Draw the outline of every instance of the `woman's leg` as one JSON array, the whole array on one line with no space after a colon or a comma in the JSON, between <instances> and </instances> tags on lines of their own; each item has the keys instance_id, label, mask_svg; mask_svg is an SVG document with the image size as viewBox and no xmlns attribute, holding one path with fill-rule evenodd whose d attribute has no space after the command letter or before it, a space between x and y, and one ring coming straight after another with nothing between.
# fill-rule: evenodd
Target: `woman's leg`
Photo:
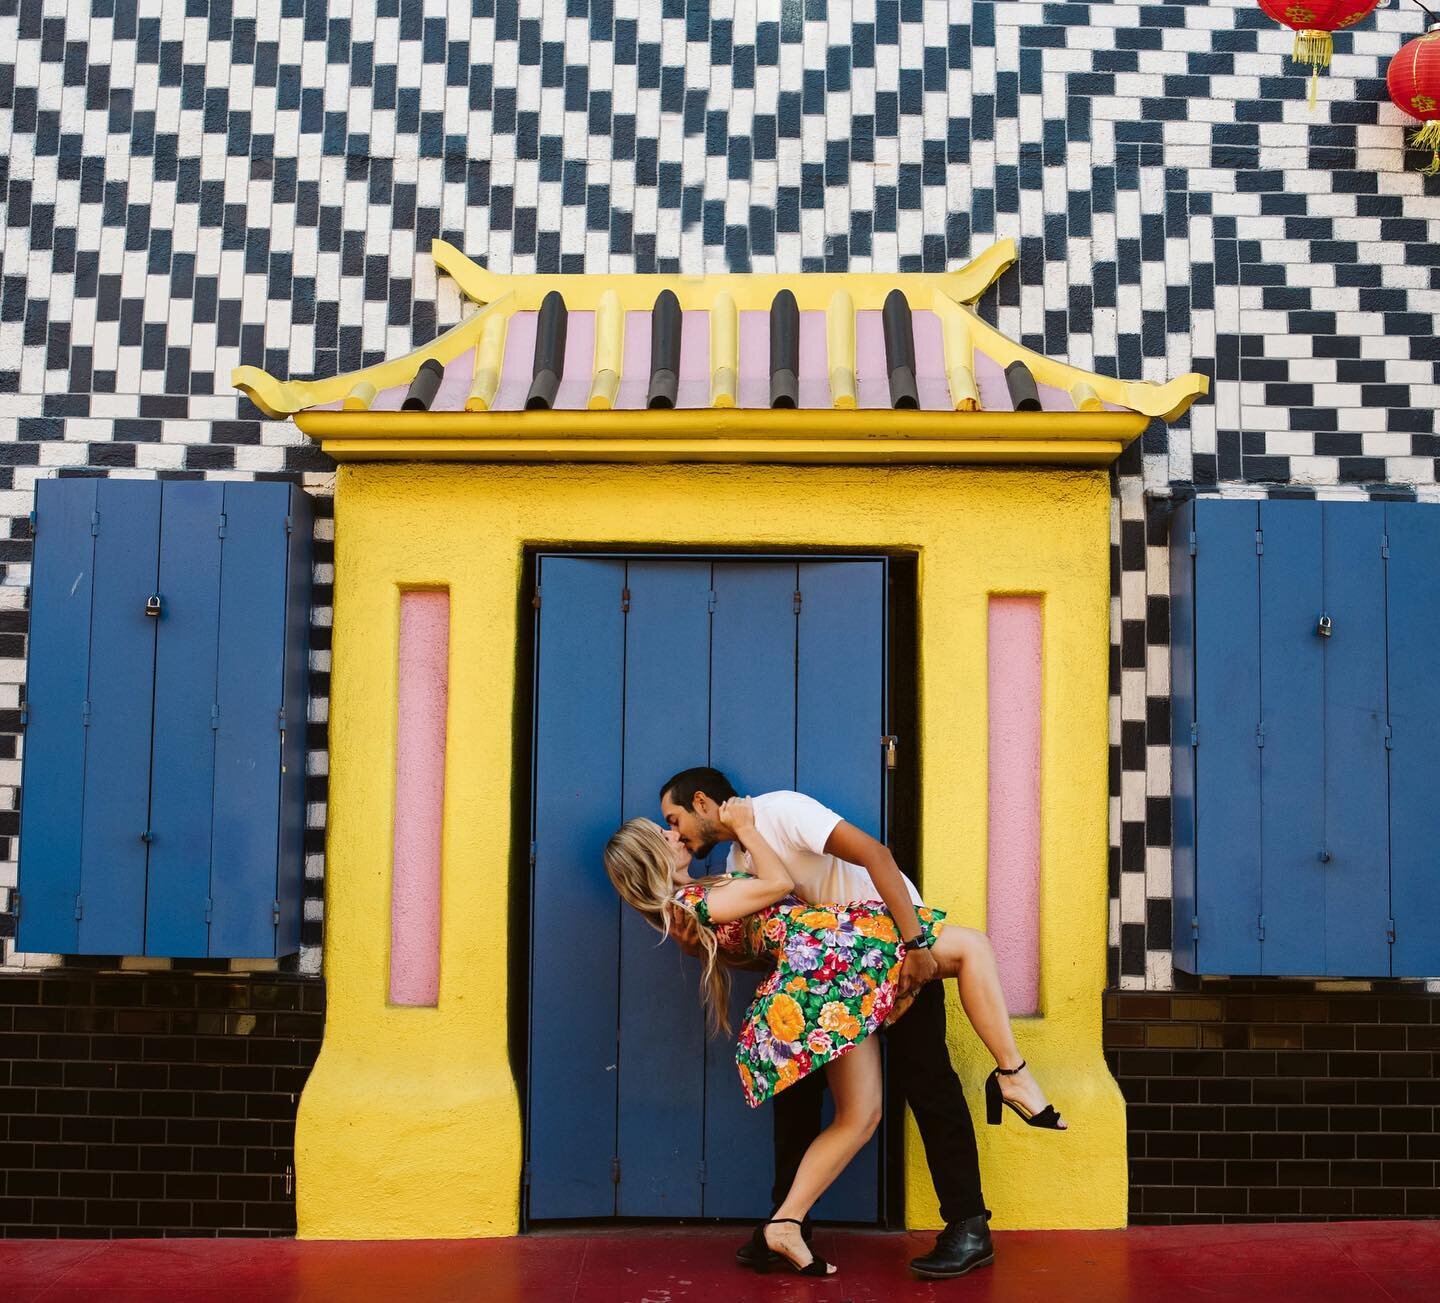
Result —
<instances>
[{"instance_id":1,"label":"woman's leg","mask_svg":"<svg viewBox=\"0 0 1440 1303\"><path fill-rule=\"evenodd\" d=\"M942 977L954 976L957 980L962 1006L976 1033L1002 1069L1014 1068L1023 1061L1014 1037L992 948L986 935L974 929L947 924L938 933L933 949ZM1032 1113L1040 1112L1048 1101L1028 1068L1017 1074L998 1078L1004 1098L1013 1100Z\"/></svg>"},{"instance_id":2,"label":"woman's leg","mask_svg":"<svg viewBox=\"0 0 1440 1303\"><path fill-rule=\"evenodd\" d=\"M792 1186L773 1216L803 1221L819 1198L871 1137L882 1116L882 1092L878 1037L871 1035L849 1052L828 1064L825 1069L835 1107L833 1120L810 1145L802 1159ZM767 1243L803 1267L813 1257L804 1242L799 1225L768 1225L765 1230Z\"/></svg>"}]
</instances>

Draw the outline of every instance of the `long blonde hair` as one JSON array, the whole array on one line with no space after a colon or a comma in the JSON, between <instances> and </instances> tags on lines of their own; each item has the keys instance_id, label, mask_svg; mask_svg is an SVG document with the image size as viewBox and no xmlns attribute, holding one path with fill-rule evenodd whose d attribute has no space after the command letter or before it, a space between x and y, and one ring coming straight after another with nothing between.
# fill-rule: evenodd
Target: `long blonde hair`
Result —
<instances>
[{"instance_id":1,"label":"long blonde hair","mask_svg":"<svg viewBox=\"0 0 1440 1303\"><path fill-rule=\"evenodd\" d=\"M720 962L718 944L713 930L699 925L690 909L675 899L670 851L664 831L657 823L645 818L633 818L614 833L604 849L605 870L620 897L664 937L670 937L676 912L687 912L704 962L700 988L710 1030L730 1032L729 1006L730 976L724 964ZM695 885L712 885L724 880L723 875L694 879Z\"/></svg>"}]
</instances>

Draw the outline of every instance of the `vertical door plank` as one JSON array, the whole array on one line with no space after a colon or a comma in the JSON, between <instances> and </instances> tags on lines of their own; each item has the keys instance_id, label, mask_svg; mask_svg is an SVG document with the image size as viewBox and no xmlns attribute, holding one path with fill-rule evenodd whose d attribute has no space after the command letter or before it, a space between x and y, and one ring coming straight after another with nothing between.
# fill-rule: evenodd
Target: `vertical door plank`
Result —
<instances>
[{"instance_id":1,"label":"vertical door plank","mask_svg":"<svg viewBox=\"0 0 1440 1303\"><path fill-rule=\"evenodd\" d=\"M800 563L801 609L798 622L797 679L796 786L874 837L882 836L884 761L880 738L884 732L885 612L885 565L879 561ZM877 1217L881 1129L877 1132L816 1205L816 1217L848 1221L874 1221Z\"/></svg>"},{"instance_id":2,"label":"vertical door plank","mask_svg":"<svg viewBox=\"0 0 1440 1303\"><path fill-rule=\"evenodd\" d=\"M36 537L32 572L26 698L28 717L24 739L19 885L21 908L16 945L21 952L70 954L78 949L75 903L79 891L86 740L83 712L88 690L94 543L90 522L95 509L97 479L40 480L36 496Z\"/></svg>"},{"instance_id":3,"label":"vertical door plank","mask_svg":"<svg viewBox=\"0 0 1440 1303\"><path fill-rule=\"evenodd\" d=\"M217 697L219 708L216 737L211 896L214 901L209 953L218 957L274 955L279 822L280 728L285 639L288 538L286 532L290 487L282 483L231 483L225 485L226 534L222 544Z\"/></svg>"},{"instance_id":4,"label":"vertical door plank","mask_svg":"<svg viewBox=\"0 0 1440 1303\"><path fill-rule=\"evenodd\" d=\"M306 771L310 628L310 605L312 586L314 509L311 497L297 485L291 485L288 511L293 524L288 537L287 570L287 608L283 680L285 728L282 732L281 759L278 889L280 916L275 932L276 955L295 953L300 947L303 910L306 811Z\"/></svg>"},{"instance_id":5,"label":"vertical door plank","mask_svg":"<svg viewBox=\"0 0 1440 1303\"><path fill-rule=\"evenodd\" d=\"M160 482L101 480L96 488L100 530L96 538L90 657L91 722L86 761L81 885L84 907L78 936L81 953L142 954L144 945L147 844L141 837L148 829L151 736L157 619L145 615L146 600L156 591L161 497Z\"/></svg>"},{"instance_id":6,"label":"vertical door plank","mask_svg":"<svg viewBox=\"0 0 1440 1303\"><path fill-rule=\"evenodd\" d=\"M1260 911L1261 857L1261 752L1256 745L1256 728L1261 716L1259 570L1255 534L1260 522L1256 503L1200 500L1195 503L1197 554L1195 573L1195 707L1199 742L1196 754L1196 808L1198 951L1202 973L1256 973L1262 964L1257 925Z\"/></svg>"},{"instance_id":7,"label":"vertical door plank","mask_svg":"<svg viewBox=\"0 0 1440 1303\"><path fill-rule=\"evenodd\" d=\"M1261 757L1263 813L1262 857L1263 867L1262 908L1266 920L1262 972L1277 974L1317 974L1325 972L1325 865L1319 857L1324 843L1324 647L1316 626L1324 608L1322 510L1318 502L1267 501L1259 504L1265 549L1261 560L1262 703L1265 734ZM1230 791L1241 786L1233 778Z\"/></svg>"},{"instance_id":8,"label":"vertical door plank","mask_svg":"<svg viewBox=\"0 0 1440 1303\"><path fill-rule=\"evenodd\" d=\"M1385 740L1386 702L1384 503L1325 503L1323 507L1325 611L1333 621L1333 634L1321 640L1325 662L1325 850L1331 858L1319 864L1325 899L1325 973L1337 976L1381 976L1389 974L1387 924L1389 909L1388 785Z\"/></svg>"},{"instance_id":9,"label":"vertical door plank","mask_svg":"<svg viewBox=\"0 0 1440 1303\"><path fill-rule=\"evenodd\" d=\"M546 557L541 560L536 696L534 804L534 871L532 881L529 1110L530 1217L543 1218L611 1217L617 1208L611 1161L616 1157L620 904L603 870L602 850L622 811L622 697L624 684L623 561Z\"/></svg>"},{"instance_id":10,"label":"vertical door plank","mask_svg":"<svg viewBox=\"0 0 1440 1303\"><path fill-rule=\"evenodd\" d=\"M716 563L714 567L715 610L712 625L710 763L723 770L743 795L795 787L795 692L796 618L793 601L799 577L795 563ZM772 1119L769 1107L751 1110L744 1101L734 1059L734 1038L721 1036L707 1041L705 1144L707 1179L703 1212L709 1217L755 1218L766 1215L773 1174ZM737 1027L759 981L754 974L736 973L732 994L732 1020Z\"/></svg>"},{"instance_id":11,"label":"vertical door plank","mask_svg":"<svg viewBox=\"0 0 1440 1303\"><path fill-rule=\"evenodd\" d=\"M1174 963L1185 972L1197 973L1197 942L1191 927L1196 914L1196 749L1192 744L1192 727L1195 723L1195 558L1190 554L1189 542L1195 519L1195 503L1191 501L1179 505L1172 520L1169 552L1171 593L1171 714L1173 855L1172 864L1173 903L1172 916Z\"/></svg>"},{"instance_id":12,"label":"vertical door plank","mask_svg":"<svg viewBox=\"0 0 1440 1303\"><path fill-rule=\"evenodd\" d=\"M697 992L701 965L661 938L635 911L622 907L619 1024L619 1147L621 1171L617 1210L620 1216L694 1217L702 1212L701 1168L704 1112L704 1016ZM711 565L707 562L632 561L628 565L629 614L626 618L623 818L643 817L659 821L659 784L683 768L706 763L708 757L710 618L708 607Z\"/></svg>"},{"instance_id":13,"label":"vertical door plank","mask_svg":"<svg viewBox=\"0 0 1440 1303\"><path fill-rule=\"evenodd\" d=\"M1440 718L1440 675L1435 672L1436 649L1440 646L1440 507L1419 503L1388 503L1385 507L1390 556L1387 563L1389 719L1393 734L1390 761L1391 912L1396 926L1390 973L1397 977L1431 977L1440 972L1440 788L1440 749L1436 745L1437 722Z\"/></svg>"},{"instance_id":14,"label":"vertical door plank","mask_svg":"<svg viewBox=\"0 0 1440 1303\"><path fill-rule=\"evenodd\" d=\"M146 907L146 953L154 956L191 957L209 955L207 900L209 896L215 745L212 711L215 702L219 617L223 483L170 481L162 485L159 578L163 604L157 635L151 788L151 842Z\"/></svg>"}]
</instances>

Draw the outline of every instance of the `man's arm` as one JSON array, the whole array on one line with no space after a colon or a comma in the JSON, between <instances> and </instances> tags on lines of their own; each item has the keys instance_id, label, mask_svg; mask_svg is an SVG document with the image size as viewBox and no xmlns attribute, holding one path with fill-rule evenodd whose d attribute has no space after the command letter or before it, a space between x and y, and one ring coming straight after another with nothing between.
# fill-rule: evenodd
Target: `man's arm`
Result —
<instances>
[{"instance_id":1,"label":"man's arm","mask_svg":"<svg viewBox=\"0 0 1440 1303\"><path fill-rule=\"evenodd\" d=\"M828 853L866 869L899 930L902 939L915 939L922 930L902 874L893 856L885 845L843 819L831 832L824 849ZM898 985L898 995L902 1000L938 974L938 963L928 948L907 948Z\"/></svg>"}]
</instances>

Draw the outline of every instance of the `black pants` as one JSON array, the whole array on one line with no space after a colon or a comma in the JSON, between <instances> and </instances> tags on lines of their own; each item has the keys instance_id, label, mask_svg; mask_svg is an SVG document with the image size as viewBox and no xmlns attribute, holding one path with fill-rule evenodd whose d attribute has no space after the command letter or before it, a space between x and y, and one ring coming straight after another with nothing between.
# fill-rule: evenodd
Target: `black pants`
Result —
<instances>
[{"instance_id":1,"label":"black pants","mask_svg":"<svg viewBox=\"0 0 1440 1303\"><path fill-rule=\"evenodd\" d=\"M974 1129L958 1076L951 1065L947 1046L943 981L927 982L905 1015L887 1030L891 1087L898 1087L902 1100L889 1099L890 1108L907 1101L916 1117L943 1220L949 1224L987 1212L982 1194ZM824 1087L823 1072L817 1071L773 1097L775 1180L772 1197L777 1207L787 1195L805 1151L820 1130Z\"/></svg>"}]
</instances>

